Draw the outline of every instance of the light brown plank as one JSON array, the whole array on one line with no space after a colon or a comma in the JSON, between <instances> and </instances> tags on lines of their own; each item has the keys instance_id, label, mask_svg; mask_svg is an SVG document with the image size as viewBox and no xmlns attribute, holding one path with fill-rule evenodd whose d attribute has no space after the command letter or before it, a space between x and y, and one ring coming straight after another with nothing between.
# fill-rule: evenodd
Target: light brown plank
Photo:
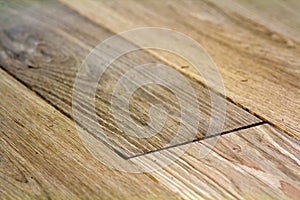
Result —
<instances>
[{"instance_id":1,"label":"light brown plank","mask_svg":"<svg viewBox=\"0 0 300 200\"><path fill-rule=\"evenodd\" d=\"M1 66L16 77L58 109L70 117L72 116L72 90L76 74L83 59L95 45L112 34L108 31L88 21L66 7L56 2L40 3L29 3L11 2L1 13L6 16L10 16L9 27L3 27L1 34ZM100 123L103 128L111 146L126 157L134 156L167 147L169 143L176 133L180 123L186 126L191 127L189 120L195 116L191 113L188 120L180 122L180 107L173 93L159 86L152 86L140 88L132 98L131 116L136 119L137 123L143 125L149 122L148 110L151 105L162 104L170 113L163 129L156 136L145 139L130 137L115 124L110 105L110 100L113 88L116 83L124 73L133 67L141 64L160 61L142 51L128 54L114 62L111 69L105 72L104 78L100 80L96 97L96 111L100 119ZM199 111L200 115L198 133L195 138L190 136L188 131L180 140L178 144L205 137L210 121L210 97L206 88L194 81L190 81L198 97ZM222 132L261 122L262 121L237 106L227 101L226 120ZM81 99L83 103L81 110L86 116L90 116L90 110L85 109L85 94L83 90ZM184 101L189 103L192 95L183 90ZM130 124L126 118L122 120L130 128L135 125ZM92 124L91 119L80 123L84 125ZM141 79L145 76L156 76L153 74L141 74ZM218 118L224 111L219 111L214 117ZM127 45L131 44L123 40ZM120 97L119 101L124 101Z\"/></svg>"},{"instance_id":2,"label":"light brown plank","mask_svg":"<svg viewBox=\"0 0 300 200\"><path fill-rule=\"evenodd\" d=\"M214 1L217 5L207 1L87 1L75 0L69 1L61 0L67 5L93 21L106 27L114 32L121 32L133 28L147 26L169 28L183 33L198 41L209 53L218 66L223 79L226 90L226 96L242 106L257 114L290 135L299 138L300 105L298 101L300 97L299 88L300 60L299 31L298 14L290 12L300 9L298 2L288 1L270 6L266 3L260 1L235 3L231 1ZM156 56L169 63L179 70L198 80L203 82L202 78L197 75L192 67L182 69L181 66L189 65L184 61L161 52L151 52ZM234 7L237 3L242 9ZM246 13L242 10L251 10ZM258 8L253 8L258 4Z\"/></svg>"},{"instance_id":3,"label":"light brown plank","mask_svg":"<svg viewBox=\"0 0 300 200\"><path fill-rule=\"evenodd\" d=\"M74 122L39 97L34 93L4 72L0 69L0 93L1 97L0 108L0 199L59 199L63 198L74 199L84 198L101 199L139 199L143 198L154 199L175 199L176 195L168 191L162 186L146 175L142 174L131 174L114 171L102 164L87 151L79 137Z\"/></svg>"}]
</instances>

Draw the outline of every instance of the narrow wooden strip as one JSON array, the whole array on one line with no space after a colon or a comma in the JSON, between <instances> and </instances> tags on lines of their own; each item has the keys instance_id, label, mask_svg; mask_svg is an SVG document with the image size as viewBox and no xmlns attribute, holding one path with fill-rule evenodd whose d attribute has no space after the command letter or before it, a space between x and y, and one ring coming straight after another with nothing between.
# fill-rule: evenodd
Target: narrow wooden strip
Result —
<instances>
[{"instance_id":1,"label":"narrow wooden strip","mask_svg":"<svg viewBox=\"0 0 300 200\"><path fill-rule=\"evenodd\" d=\"M6 70L40 95L46 100L68 116L72 117L72 90L78 68L84 58L95 45L112 34L108 31L90 22L57 2L40 3L42 2L25 3L12 1L1 11L1 15L10 16L8 22L2 27L0 43L1 57L0 65ZM130 53L115 61L99 82L96 97L96 112L99 117L101 126L110 146L114 148L124 156L129 157L166 147L176 134L180 125L184 125L190 129L194 125L189 122L194 118L193 111L189 114L187 119L181 120L181 114L180 109L186 109L180 107L178 100L172 91L158 85L149 85L139 88L131 98L130 114L135 123L143 126L150 122L149 109L152 105L160 104L165 107L168 112L168 117L164 127L157 135L146 139L131 137L117 125L111 110L111 99L114 86L124 73L136 66L147 63L156 63L160 61L142 51ZM198 132L195 138L189 138L190 131L180 137L180 143L186 142L204 137L210 123L211 111L210 96L206 88L194 81L190 81L198 98L199 114L200 115ZM227 102L227 111L218 110L214 119L221 118L221 114L226 114L226 120L222 132L253 124L262 121L237 106L216 95L217 99L222 99ZM88 118L92 111L87 108L85 91L80 91L79 110L88 119L78 122L82 126L89 125L95 122ZM180 90L184 101L190 104L193 100L192 94L184 90ZM119 122L124 124L130 129L137 125L132 123L124 116ZM136 79L149 78L153 80L157 74L144 73ZM83 77L80 81L88 86L90 77ZM109 51L98 53L101 61ZM121 96L115 96L120 103L125 101ZM133 45L125 40L121 40L127 45Z\"/></svg>"},{"instance_id":2,"label":"narrow wooden strip","mask_svg":"<svg viewBox=\"0 0 300 200\"><path fill-rule=\"evenodd\" d=\"M60 0L65 4L97 23L106 27L112 31L118 33L133 28L150 26L168 28L184 33L197 41L206 49L218 66L224 82L227 97L265 119L288 134L299 139L300 104L298 103L299 95L300 55L298 14L293 12L300 9L298 2L288 1L282 2L276 1L268 2L257 1L233 3L236 1L214 1L215 5L209 1L133 1L88 1L74 0L70 1ZM149 51L154 55L167 62L178 70L201 82L205 82L190 65L183 60L165 53ZM251 9L255 13L244 12L238 7L234 7L237 3L246 10ZM278 34L278 29L283 29ZM259 7L255 8L257 3ZM282 28L288 26L288 29Z\"/></svg>"}]
</instances>

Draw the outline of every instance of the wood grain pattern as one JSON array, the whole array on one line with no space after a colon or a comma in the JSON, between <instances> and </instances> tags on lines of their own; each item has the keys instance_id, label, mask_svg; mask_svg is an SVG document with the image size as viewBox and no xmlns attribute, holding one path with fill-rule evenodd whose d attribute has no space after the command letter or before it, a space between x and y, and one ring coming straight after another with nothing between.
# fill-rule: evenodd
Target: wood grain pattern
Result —
<instances>
[{"instance_id":1,"label":"wood grain pattern","mask_svg":"<svg viewBox=\"0 0 300 200\"><path fill-rule=\"evenodd\" d=\"M153 26L173 29L181 32L195 39L206 49L218 66L224 82L227 97L273 124L288 134L299 139L300 106L297 99L300 99L299 86L300 60L299 31L298 14L292 11L300 10L298 2L289 1L274 3L271 7L266 3L259 1L258 8L253 8L252 4L245 1L238 3L226 1L212 3L208 1L93 1L84 1L76 0L68 1L62 0L62 2L95 22L106 27L114 32L121 32L132 28ZM162 52L150 52L155 56L167 62L178 70L199 81L204 81L195 72L192 67L180 68L189 65L181 59L167 55ZM261 11L269 8L265 13ZM251 10L246 13L242 10ZM257 17L262 20L255 21ZM233 7L238 4L243 6ZM270 13L273 7L272 17ZM239 11L239 7L244 8Z\"/></svg>"},{"instance_id":2,"label":"wood grain pattern","mask_svg":"<svg viewBox=\"0 0 300 200\"><path fill-rule=\"evenodd\" d=\"M187 199L297 199L300 191L300 161L299 155L300 147L299 142L288 137L268 125L264 125L223 136L222 135L211 153L205 158L198 158L203 142L192 144L184 155L172 165L168 167L149 174L133 175L110 170L99 162L85 149L77 135L73 122L62 114L1 70L0 77L0 83L2 99L0 103L0 127L1 141L0 150L1 154L0 171L0 197L18 199L28 198L43 199L78 198L131 199L173 199L181 197ZM153 160L155 153L144 157L134 158L138 161L142 161L146 166L156 164ZM160 152L167 160L177 155L177 149L174 148ZM174 192L173 193L163 190L163 186Z\"/></svg>"},{"instance_id":3,"label":"wood grain pattern","mask_svg":"<svg viewBox=\"0 0 300 200\"><path fill-rule=\"evenodd\" d=\"M0 199L182 199L300 199L300 146L298 135L298 109L296 99L299 95L298 76L298 64L299 43L289 38L292 28L283 36L269 30L272 27L264 27L233 13L222 7L206 2L178 1L167 1L119 2L122 8L112 1L88 1L84 3L78 1L64 2L90 19L90 21L56 1L12 1L0 3L0 96ZM111 169L91 155L79 137L72 118L72 89L78 68L85 56L97 44L113 34L92 21L105 25L109 22L114 31L142 25L160 25L187 31L207 48L219 66L229 91L227 96L277 125L295 138L288 136L268 123L251 128L248 126L262 121L227 100L227 115L224 130L231 132L221 136L202 139L209 123L210 106L207 88L195 81L190 81L197 93L201 116L198 138L203 140L162 150L174 135L179 121L179 105L173 93L165 88L152 85L140 88L132 97L131 117L142 125L149 123L149 106L162 103L169 112L166 128L156 137L145 140L133 139L125 134L114 122L109 103L113 86L122 75L131 68L140 64L161 61L143 51L131 53L115 61L99 83L96 98L96 111L100 119L99 123L122 156L114 151L113 155L126 162L123 158L129 156L129 161L145 168L156 168L167 160L177 160L170 165L150 173L136 174L124 173ZM178 57L158 51L152 53L169 63L179 71L201 82L201 77L195 75L192 68ZM204 158L199 157L201 151L210 147L208 141L219 139L209 155ZM91 111L81 104L81 112L89 116ZM114 161L110 154L100 161ZM185 100L189 101L191 95L183 91ZM102 143L100 150L107 150L109 147ZM187 151L181 156L180 149L186 147ZM79 125L94 123L88 120ZM151 77L153 74L144 73L143 76ZM83 101L85 97L85 91L81 91ZM82 79L82 83L88 83L87 79ZM232 131L237 127L244 130ZM188 120L180 123L188 125ZM144 11L142 16L137 10Z\"/></svg>"},{"instance_id":4,"label":"wood grain pattern","mask_svg":"<svg viewBox=\"0 0 300 200\"><path fill-rule=\"evenodd\" d=\"M30 88L68 116L72 117L72 90L75 77L82 60L98 42L110 36L109 32L89 22L60 4L53 2L45 4L35 4L34 8L27 3L11 3L10 8L5 9L2 14L8 16L13 16L9 27L4 27L1 33L1 66L11 73ZM146 140L130 137L115 124L110 105L111 95L115 85L122 75L132 67L147 63L156 63L160 61L142 51L128 54L114 62L111 68L107 70L98 85L98 91L96 95L96 112L100 119L100 123L105 131L106 136L117 151L127 157L133 156L166 147L177 132L179 125L182 124L188 127L194 126L188 122L195 116L191 113L185 121L180 120L180 107L175 95L170 91L160 86L149 86L143 87L136 91L132 98L131 116L141 125L146 125L149 121L148 111L150 106L160 104L164 106L169 113L165 126L158 134ZM193 80L190 85L195 89L198 99L200 119L198 133L195 138L188 133L180 139L180 143L203 138L210 123L210 97L207 89ZM227 101L226 119L223 131L229 131L241 127L261 122L262 121L233 104ZM88 117L92 111L87 109L83 102L79 109ZM189 102L192 97L187 91L181 91L185 102ZM136 125L130 123L125 117L123 122L130 128ZM18 16L12 15L21 8L27 8L25 12L20 11ZM84 126L93 122L88 120L80 123ZM82 90L81 101L85 102L85 94ZM151 78L154 74L141 74L141 77L147 76ZM218 118L224 111L219 111L214 117ZM101 56L108 52L101 52ZM124 101L120 97L117 101ZM88 83L89 77L84 80ZM127 45L133 45L128 43L124 40ZM221 95L216 97L222 99Z\"/></svg>"},{"instance_id":5,"label":"wood grain pattern","mask_svg":"<svg viewBox=\"0 0 300 200\"><path fill-rule=\"evenodd\" d=\"M199 158L199 153L203 148L203 141L192 144L184 155L170 167L152 174L160 182L164 184L174 191L179 191L182 197L189 199L274 199L278 200L285 199L299 199L300 193L300 145L298 141L291 138L267 124L224 135L220 137L213 150L206 158ZM177 149L173 148L163 152L166 159L176 155Z\"/></svg>"},{"instance_id":6,"label":"wood grain pattern","mask_svg":"<svg viewBox=\"0 0 300 200\"><path fill-rule=\"evenodd\" d=\"M152 180L153 178L144 174L131 174L114 171L102 164L88 152L78 136L74 122L64 115L17 81L1 70L0 73L0 92L1 96L0 109L0 199L7 199L84 199L88 198L97 199L178 199L178 196L168 190L160 184Z\"/></svg>"}]
</instances>

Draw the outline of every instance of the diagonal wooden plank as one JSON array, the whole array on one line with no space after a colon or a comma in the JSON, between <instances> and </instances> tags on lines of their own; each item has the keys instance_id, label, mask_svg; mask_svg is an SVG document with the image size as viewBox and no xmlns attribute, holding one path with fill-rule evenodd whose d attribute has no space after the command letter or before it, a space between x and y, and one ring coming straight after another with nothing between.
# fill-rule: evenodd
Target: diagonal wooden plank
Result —
<instances>
[{"instance_id":1,"label":"diagonal wooden plank","mask_svg":"<svg viewBox=\"0 0 300 200\"><path fill-rule=\"evenodd\" d=\"M165 187L154 181L153 177L148 174L131 174L114 171L102 164L87 151L76 132L75 123L6 73L0 69L0 94L1 95L0 108L0 199L60 199L64 198L73 199L84 199L88 198L99 199L140 199L144 198L155 199L179 199L176 194L168 191Z\"/></svg>"},{"instance_id":2,"label":"diagonal wooden plank","mask_svg":"<svg viewBox=\"0 0 300 200\"><path fill-rule=\"evenodd\" d=\"M68 116L72 117L72 90L76 73L81 62L91 49L101 41L112 35L110 32L90 22L61 4L52 1L45 3L32 2L24 3L13 1L1 10L1 15L7 17L8 21L2 24L0 43L1 55L1 66L10 73L40 95L46 100ZM189 119L194 118L192 113L186 121L180 121L180 112L178 102L172 92L160 86L145 86L136 91L132 98L131 116L140 124L145 126L149 121L148 110L151 105L162 104L169 111L167 122L159 134L146 140L130 136L119 128L114 120L110 105L111 94L115 84L124 73L135 66L146 63L159 62L158 60L142 51L128 54L114 62L111 69L106 71L103 79L99 81L96 97L96 112L100 119L100 124L105 131L105 136L109 141L109 145L124 156L129 157L166 147L175 135L180 124L191 126ZM261 120L235 105L227 101L226 120L222 131L229 131L241 127L261 122ZM210 123L210 97L207 89L194 81L190 81L198 97L199 111L200 115L198 133L194 139L199 139L203 138ZM81 111L89 117L91 110L86 110L85 99L85 91L81 91ZM185 101L189 102L191 95L186 91L181 91ZM92 120L78 122L82 125L93 124ZM188 134L179 140L183 143L189 141ZM132 128L126 117L122 123ZM156 75L144 73L142 77ZM223 111L219 111L215 117L221 116ZM128 42L124 41L128 45L133 45ZM216 97L222 99L221 95ZM104 56L106 52L101 52Z\"/></svg>"},{"instance_id":3,"label":"diagonal wooden plank","mask_svg":"<svg viewBox=\"0 0 300 200\"><path fill-rule=\"evenodd\" d=\"M75 0L69 1L61 0L67 5L93 21L108 28L114 32L121 32L135 27L151 26L169 28L186 34L199 42L208 52L216 63L223 78L227 97L278 127L286 133L295 137L299 138L299 131L300 109L298 101L299 97L299 76L300 60L299 31L298 14L294 12L299 8L299 4L294 1L281 2L277 1L268 2L254 1L241 1L234 3L236 1L213 1L215 5L209 1L101 1L87 1ZM161 52L151 52L156 56L165 61L177 69L203 83L203 78L198 76L193 68L188 65L185 61ZM189 66L183 68L180 66Z\"/></svg>"}]
</instances>

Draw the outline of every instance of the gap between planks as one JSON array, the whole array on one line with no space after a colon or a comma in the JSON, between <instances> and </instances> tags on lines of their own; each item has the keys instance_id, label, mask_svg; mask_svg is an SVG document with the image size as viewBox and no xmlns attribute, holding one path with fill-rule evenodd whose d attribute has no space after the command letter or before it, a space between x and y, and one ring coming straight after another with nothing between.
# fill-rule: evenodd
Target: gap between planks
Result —
<instances>
[{"instance_id":1,"label":"gap between planks","mask_svg":"<svg viewBox=\"0 0 300 200\"><path fill-rule=\"evenodd\" d=\"M157 152L162 151L173 148L188 144L195 143L201 141L202 141L216 137L225 135L230 133L234 133L239 131L244 130L255 127L260 125L267 124L269 123L263 121L262 122L258 122L250 125L240 127L232 130L226 131L216 134L208 136L203 138L195 139L191 141L189 141L182 143L166 147L156 150L147 152L142 154L140 154L125 158L127 160L138 157L147 155L153 153Z\"/></svg>"}]
</instances>

